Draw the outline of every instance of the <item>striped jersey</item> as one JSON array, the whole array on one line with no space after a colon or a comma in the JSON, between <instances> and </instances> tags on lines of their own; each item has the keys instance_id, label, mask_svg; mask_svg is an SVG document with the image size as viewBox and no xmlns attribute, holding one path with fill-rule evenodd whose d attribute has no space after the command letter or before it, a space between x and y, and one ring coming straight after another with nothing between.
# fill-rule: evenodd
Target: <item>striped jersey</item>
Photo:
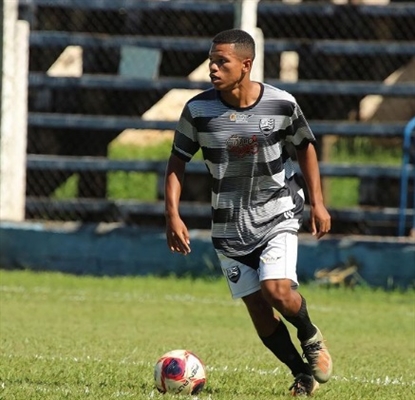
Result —
<instances>
[{"instance_id":1,"label":"striped jersey","mask_svg":"<svg viewBox=\"0 0 415 400\"><path fill-rule=\"evenodd\" d=\"M261 84L260 96L252 106L245 108L235 108L221 100L220 93L213 88L200 93L186 103L176 129L172 149L172 153L187 162L201 148L205 163L212 177L211 203L212 207L212 241L216 250L229 257L246 255L267 242L278 232L287 231L297 232L300 226L304 201L300 188L295 181L295 174L292 161L287 150L287 142L298 148L316 140L296 101L291 94L266 84Z\"/></svg>"}]
</instances>

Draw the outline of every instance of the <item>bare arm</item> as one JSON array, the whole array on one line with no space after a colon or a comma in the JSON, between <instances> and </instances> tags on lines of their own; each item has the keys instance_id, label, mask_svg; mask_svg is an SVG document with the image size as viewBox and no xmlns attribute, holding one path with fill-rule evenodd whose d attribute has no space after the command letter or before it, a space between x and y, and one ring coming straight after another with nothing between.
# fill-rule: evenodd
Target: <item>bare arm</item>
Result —
<instances>
[{"instance_id":1,"label":"bare arm","mask_svg":"<svg viewBox=\"0 0 415 400\"><path fill-rule=\"evenodd\" d=\"M310 219L312 234L317 236L318 239L324 236L328 232L330 231L331 225L331 218L324 204L323 196L321 186L321 182L317 156L314 146L310 143L305 149L297 149L297 158L303 176L307 186L310 202Z\"/></svg>"},{"instance_id":2,"label":"bare arm","mask_svg":"<svg viewBox=\"0 0 415 400\"><path fill-rule=\"evenodd\" d=\"M189 234L186 226L180 217L179 210L180 197L182 189L182 185L186 162L172 154L169 159L165 176L165 207L166 229L167 244L171 251L175 251L186 255L191 252Z\"/></svg>"}]
</instances>

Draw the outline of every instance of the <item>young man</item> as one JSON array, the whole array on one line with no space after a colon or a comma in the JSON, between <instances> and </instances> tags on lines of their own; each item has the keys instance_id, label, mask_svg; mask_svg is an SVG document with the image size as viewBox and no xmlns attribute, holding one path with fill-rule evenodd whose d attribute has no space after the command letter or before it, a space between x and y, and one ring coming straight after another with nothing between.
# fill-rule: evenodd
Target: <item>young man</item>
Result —
<instances>
[{"instance_id":1,"label":"young man","mask_svg":"<svg viewBox=\"0 0 415 400\"><path fill-rule=\"evenodd\" d=\"M298 285L296 270L298 241L297 234L301 224L305 194L297 183L292 162L286 147L287 142L296 149L297 159L309 192L312 232L318 239L330 230L330 217L323 202L317 157L314 146L315 138L294 98L286 92L262 83L251 81L250 74L255 54L254 38L242 30L233 29L219 33L213 40L209 55L210 77L213 87L194 97L185 105L175 133L174 141L165 176L165 202L167 242L170 250L187 255L191 251L188 231L178 212L185 165L200 148L203 153L205 163L212 177L212 240L233 298L242 298L258 334L265 346L290 369L295 379L290 389L294 396L312 395L319 385L328 381L332 372L332 361L319 330L310 320L305 300L296 289ZM307 362L304 361L292 342L286 326L275 310L296 327L298 337Z\"/></svg>"}]
</instances>

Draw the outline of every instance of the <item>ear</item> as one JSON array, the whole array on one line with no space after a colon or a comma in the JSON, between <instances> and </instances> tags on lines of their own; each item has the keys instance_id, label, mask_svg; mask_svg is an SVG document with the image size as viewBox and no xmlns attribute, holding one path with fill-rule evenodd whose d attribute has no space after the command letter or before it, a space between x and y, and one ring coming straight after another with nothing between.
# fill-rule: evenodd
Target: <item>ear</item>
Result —
<instances>
[{"instance_id":1,"label":"ear","mask_svg":"<svg viewBox=\"0 0 415 400\"><path fill-rule=\"evenodd\" d=\"M253 60L249 58L247 58L242 61L242 69L244 73L251 71Z\"/></svg>"}]
</instances>

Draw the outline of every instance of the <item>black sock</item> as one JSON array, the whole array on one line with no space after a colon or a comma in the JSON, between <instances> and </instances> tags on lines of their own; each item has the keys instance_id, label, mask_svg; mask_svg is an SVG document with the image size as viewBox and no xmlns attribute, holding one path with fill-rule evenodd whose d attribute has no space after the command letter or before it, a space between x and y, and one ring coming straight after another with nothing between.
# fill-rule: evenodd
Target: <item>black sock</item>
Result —
<instances>
[{"instance_id":1,"label":"black sock","mask_svg":"<svg viewBox=\"0 0 415 400\"><path fill-rule=\"evenodd\" d=\"M288 329L282 321L279 321L276 329L273 334L267 337L260 337L264 345L282 362L288 366L294 376L301 373L311 374L308 364L304 362L301 356L292 342Z\"/></svg>"},{"instance_id":2,"label":"black sock","mask_svg":"<svg viewBox=\"0 0 415 400\"><path fill-rule=\"evenodd\" d=\"M317 331L315 327L311 322L307 309L306 300L301 296L302 301L300 309L297 314L298 315L292 316L287 316L283 315L285 319L297 328L297 335L298 339L302 342L312 337Z\"/></svg>"}]
</instances>

